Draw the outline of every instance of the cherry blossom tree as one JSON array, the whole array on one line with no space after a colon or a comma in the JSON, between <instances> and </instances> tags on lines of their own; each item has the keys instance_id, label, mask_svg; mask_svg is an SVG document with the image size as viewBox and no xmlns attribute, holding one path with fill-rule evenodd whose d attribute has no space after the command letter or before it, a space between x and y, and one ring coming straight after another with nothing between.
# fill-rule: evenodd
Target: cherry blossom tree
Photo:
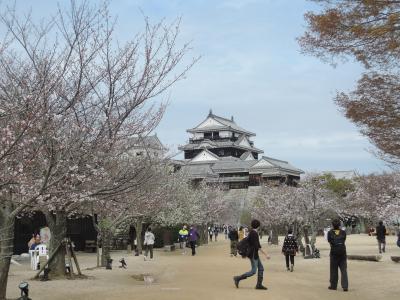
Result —
<instances>
[{"instance_id":1,"label":"cherry blossom tree","mask_svg":"<svg viewBox=\"0 0 400 300\"><path fill-rule=\"evenodd\" d=\"M12 247L14 217L28 210L42 210L46 213L52 233L51 247L53 251L65 236L67 215L79 212L80 208L89 203L107 197L117 197L133 186L136 179L135 174L124 172L123 168L115 171L114 164L125 151L120 142L132 136L149 132L157 125L165 109L165 105L157 105L159 96L184 76L194 61L177 70L189 48L189 44L178 47L179 20L171 24L159 23L152 26L146 18L144 32L122 45L113 40L114 26L106 5L95 7L72 1L70 9L61 8L47 23L36 24L29 15L21 19L14 8L5 7L0 16L3 38L0 43L0 147L0 235L0 299L4 299ZM61 250L51 266L53 274L65 274L64 254Z\"/></svg>"},{"instance_id":2,"label":"cherry blossom tree","mask_svg":"<svg viewBox=\"0 0 400 300\"><path fill-rule=\"evenodd\" d=\"M356 177L355 182L355 187L354 191L348 194L346 198L343 199L339 206L339 213L343 216L352 215L369 220L371 226L380 220L390 223L398 224L400 216L400 175L396 172L391 173L374 174Z\"/></svg>"},{"instance_id":3,"label":"cherry blossom tree","mask_svg":"<svg viewBox=\"0 0 400 300\"><path fill-rule=\"evenodd\" d=\"M306 244L310 244L314 249L317 232L327 214L334 213L336 205L336 196L330 191L324 188L320 177L314 175L310 175L301 182L298 187L294 187L285 185L265 187L261 197L254 199L250 206L252 214L255 218L259 218L263 224L272 227L275 231L279 228L286 227L290 227L294 229L298 238L304 235ZM308 238L311 233L311 240Z\"/></svg>"}]
</instances>

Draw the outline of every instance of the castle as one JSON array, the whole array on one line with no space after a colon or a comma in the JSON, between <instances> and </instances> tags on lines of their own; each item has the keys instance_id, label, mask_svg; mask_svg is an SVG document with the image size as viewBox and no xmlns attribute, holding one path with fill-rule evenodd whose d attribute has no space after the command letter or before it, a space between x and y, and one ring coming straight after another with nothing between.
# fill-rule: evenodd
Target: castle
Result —
<instances>
[{"instance_id":1,"label":"castle","mask_svg":"<svg viewBox=\"0 0 400 300\"><path fill-rule=\"evenodd\" d=\"M206 119L194 128L186 130L191 136L187 144L179 147L179 150L184 151L184 160L175 162L182 170L186 171L189 177L194 183L205 180L208 183L220 183L227 189L246 189L250 186L258 186L268 184L274 184L285 183L289 185L296 185L303 171L293 166L286 161L264 156L258 157L264 152L256 147L251 139L257 134L246 130L237 125L233 118L229 119L214 115L211 110Z\"/></svg>"}]
</instances>

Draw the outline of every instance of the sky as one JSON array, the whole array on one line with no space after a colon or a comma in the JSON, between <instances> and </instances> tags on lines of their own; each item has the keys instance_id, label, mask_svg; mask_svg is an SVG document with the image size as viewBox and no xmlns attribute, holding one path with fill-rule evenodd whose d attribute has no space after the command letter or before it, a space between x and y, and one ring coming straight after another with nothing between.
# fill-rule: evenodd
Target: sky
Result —
<instances>
[{"instance_id":1,"label":"sky","mask_svg":"<svg viewBox=\"0 0 400 300\"><path fill-rule=\"evenodd\" d=\"M357 128L342 115L332 100L338 91L351 91L362 70L361 66L352 62L340 64L335 68L312 57L303 55L296 40L305 30L304 12L317 8L306 0L110 0L110 12L118 18L116 37L123 42L143 29L143 15L148 16L151 22L157 22L164 18L168 22L180 17L181 21L179 43L191 42L192 51L188 53L185 63L195 56L201 58L190 70L185 79L174 85L162 99L170 101L164 117L155 131L162 142L173 151L188 141L189 135L185 130L197 125L206 118L210 109L217 115L229 118L233 116L238 125L257 134L253 139L256 147L264 150L264 155L288 161L295 166L307 172L346 170L355 170L361 173L380 172L386 169L385 164L372 155L373 147L359 132ZM46 16L54 12L56 5L54 0L36 0L32 9L34 14ZM23 8L33 3L26 0L17 2Z\"/></svg>"}]
</instances>

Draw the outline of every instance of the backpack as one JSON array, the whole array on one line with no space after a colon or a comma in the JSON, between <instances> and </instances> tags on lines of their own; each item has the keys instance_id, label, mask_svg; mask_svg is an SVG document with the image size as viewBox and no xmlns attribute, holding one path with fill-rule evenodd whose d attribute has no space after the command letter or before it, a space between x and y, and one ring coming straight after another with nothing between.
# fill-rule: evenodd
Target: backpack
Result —
<instances>
[{"instance_id":1,"label":"backpack","mask_svg":"<svg viewBox=\"0 0 400 300\"><path fill-rule=\"evenodd\" d=\"M332 239L331 244L331 254L337 256L341 256L346 255L345 239L342 231L341 230L337 236L333 231L331 231L331 235Z\"/></svg>"},{"instance_id":2,"label":"backpack","mask_svg":"<svg viewBox=\"0 0 400 300\"><path fill-rule=\"evenodd\" d=\"M247 237L243 239L237 244L237 249L240 256L241 254L242 258L247 258L249 256L251 248L249 242L248 237Z\"/></svg>"}]
</instances>

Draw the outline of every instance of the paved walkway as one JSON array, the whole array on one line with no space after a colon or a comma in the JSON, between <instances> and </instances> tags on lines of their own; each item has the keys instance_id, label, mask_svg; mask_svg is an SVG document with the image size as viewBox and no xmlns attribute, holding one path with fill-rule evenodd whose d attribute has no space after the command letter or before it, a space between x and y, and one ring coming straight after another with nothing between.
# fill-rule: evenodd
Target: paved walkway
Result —
<instances>
[{"instance_id":1,"label":"paved walkway","mask_svg":"<svg viewBox=\"0 0 400 300\"><path fill-rule=\"evenodd\" d=\"M400 265L390 261L390 254L400 255L400 249L396 246L394 237L388 237L388 250L382 262L371 262L349 261L349 272L350 291L346 293L340 291L331 291L327 290L329 268L328 243L319 238L317 246L321 251L322 259L306 260L298 257L295 264L295 271L291 273L286 271L283 257L280 253L280 248L275 246L265 246L271 256L271 260L263 262L265 269L265 284L269 289L265 291L255 290L256 276L241 282L239 290L234 287L232 276L250 270L248 259L229 257L229 244L225 240L199 247L197 256L183 255L178 251L170 253L155 251L155 261L144 261L142 257L127 256L126 252L113 252L114 269L110 271L102 269L88 270L83 271L90 278L83 280L57 280L46 282L30 281L35 272L29 270L29 265L13 266L9 279L8 297L16 297L19 293L17 286L20 281L28 279L30 284L30 295L34 300L75 299L99 300L103 299L184 300L200 299L213 300L265 299L282 300L344 299L375 300L379 299L390 300L399 299L400 291ZM348 236L348 253L376 254L375 239L364 235ZM83 253L78 256L83 269L94 266L97 258L92 254ZM150 274L155 281L149 284L135 279L141 274ZM121 269L115 266L121 257L125 257L129 269Z\"/></svg>"}]
</instances>

